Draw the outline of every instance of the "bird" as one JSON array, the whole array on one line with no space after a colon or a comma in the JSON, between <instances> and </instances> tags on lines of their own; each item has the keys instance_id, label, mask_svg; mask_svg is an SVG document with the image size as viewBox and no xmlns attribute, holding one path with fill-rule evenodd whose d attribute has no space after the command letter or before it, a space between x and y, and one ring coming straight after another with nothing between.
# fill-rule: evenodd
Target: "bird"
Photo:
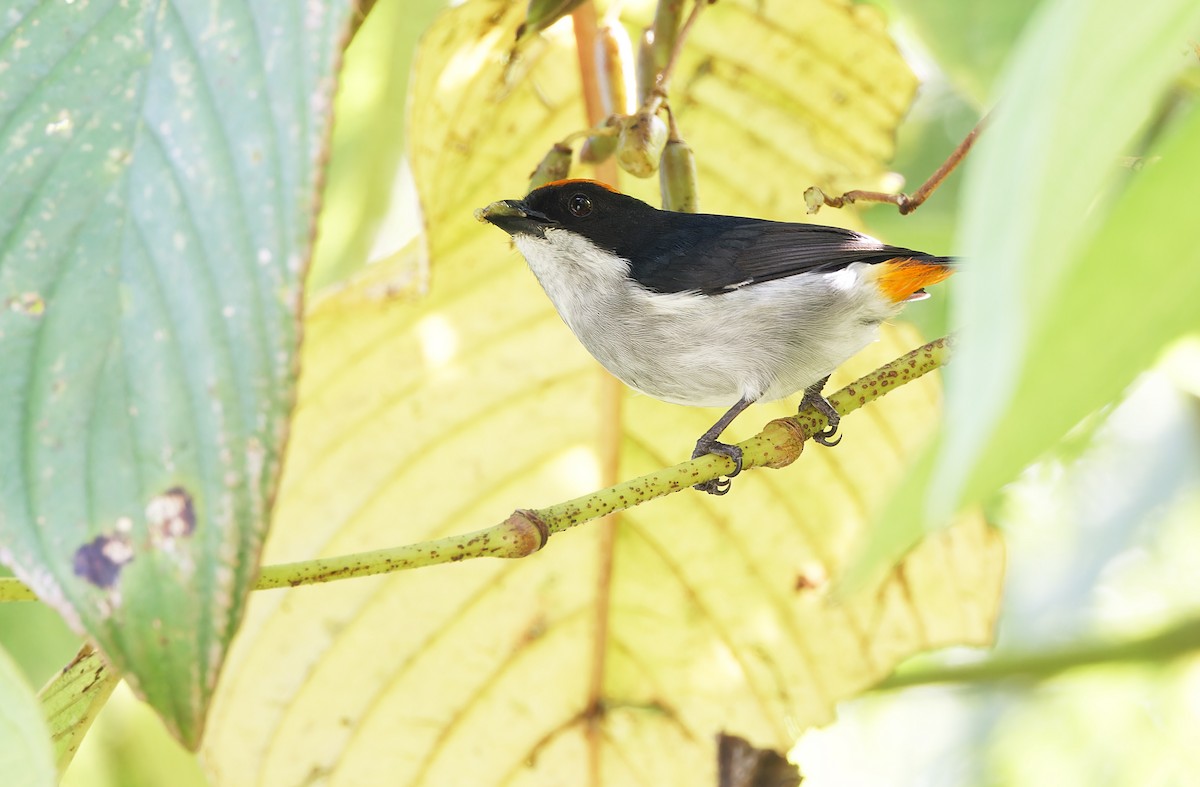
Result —
<instances>
[{"instance_id":1,"label":"bird","mask_svg":"<svg viewBox=\"0 0 1200 787\"><path fill-rule=\"evenodd\" d=\"M595 180L565 179L542 185L521 199L500 200L476 211L476 218L508 233L564 322L597 361L630 388L671 404L728 409L696 442L692 459L711 453L730 458L734 469L724 477L695 485L698 490L723 495L742 468L742 449L718 439L735 418L754 402L777 400L804 391L799 408L813 407L827 418L828 427L811 437L825 446L837 445L840 416L821 392L832 371L877 338L880 324L896 315L907 302L928 297L924 288L947 278L954 270L955 259L885 244L867 235L837 227L735 216L664 211Z\"/></svg>"}]
</instances>

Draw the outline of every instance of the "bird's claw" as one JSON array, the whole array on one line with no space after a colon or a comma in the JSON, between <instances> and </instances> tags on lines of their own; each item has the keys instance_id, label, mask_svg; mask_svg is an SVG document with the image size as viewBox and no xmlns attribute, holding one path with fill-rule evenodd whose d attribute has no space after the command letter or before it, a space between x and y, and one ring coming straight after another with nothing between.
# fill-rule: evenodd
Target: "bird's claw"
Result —
<instances>
[{"instance_id":1,"label":"bird's claw","mask_svg":"<svg viewBox=\"0 0 1200 787\"><path fill-rule=\"evenodd\" d=\"M725 494L730 490L732 482L727 479L714 479L698 484L694 485L694 489L716 496L720 496Z\"/></svg>"},{"instance_id":2,"label":"bird's claw","mask_svg":"<svg viewBox=\"0 0 1200 787\"><path fill-rule=\"evenodd\" d=\"M717 496L726 494L731 488L731 479L739 474L743 468L743 453L739 447L719 442L715 440L702 440L698 441L692 455L692 460L710 454L724 456L734 461L734 469L724 478L714 479L694 485L695 489Z\"/></svg>"},{"instance_id":3,"label":"bird's claw","mask_svg":"<svg viewBox=\"0 0 1200 787\"><path fill-rule=\"evenodd\" d=\"M807 389L799 407L800 410L811 408L826 418L827 427L811 436L814 441L826 447L833 447L841 442L841 436L837 434L841 416L828 400L822 395L818 386ZM818 385L823 386L824 381Z\"/></svg>"},{"instance_id":4,"label":"bird's claw","mask_svg":"<svg viewBox=\"0 0 1200 787\"><path fill-rule=\"evenodd\" d=\"M837 434L837 424L836 420L831 420L830 424L827 428L812 435L812 439L816 442L827 447L833 447L839 444L842 440L842 436Z\"/></svg>"}]
</instances>

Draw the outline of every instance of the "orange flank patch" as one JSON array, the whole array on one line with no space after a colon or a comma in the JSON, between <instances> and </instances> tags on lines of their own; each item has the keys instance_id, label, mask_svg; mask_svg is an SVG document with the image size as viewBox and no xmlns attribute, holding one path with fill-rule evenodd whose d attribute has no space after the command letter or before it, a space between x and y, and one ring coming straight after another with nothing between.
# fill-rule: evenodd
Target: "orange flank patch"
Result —
<instances>
[{"instance_id":1,"label":"orange flank patch","mask_svg":"<svg viewBox=\"0 0 1200 787\"><path fill-rule=\"evenodd\" d=\"M877 283L884 295L894 303L923 297L919 294L923 287L938 283L949 277L954 272L950 264L915 259L897 258L878 265Z\"/></svg>"},{"instance_id":2,"label":"orange flank patch","mask_svg":"<svg viewBox=\"0 0 1200 787\"><path fill-rule=\"evenodd\" d=\"M555 187L575 183L586 183L595 185L613 193L620 193L610 185L597 180L585 179L562 179L550 182L538 188L544 188Z\"/></svg>"}]
</instances>

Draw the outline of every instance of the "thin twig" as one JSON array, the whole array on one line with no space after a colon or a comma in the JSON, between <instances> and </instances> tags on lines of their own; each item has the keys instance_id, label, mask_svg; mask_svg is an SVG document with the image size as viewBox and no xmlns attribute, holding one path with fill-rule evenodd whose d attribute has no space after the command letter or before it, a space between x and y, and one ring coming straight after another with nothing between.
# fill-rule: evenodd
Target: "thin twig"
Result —
<instances>
[{"instance_id":1,"label":"thin twig","mask_svg":"<svg viewBox=\"0 0 1200 787\"><path fill-rule=\"evenodd\" d=\"M669 85L687 39L703 8L708 4L709 0L696 0L694 7L678 33L668 61L659 75L657 88L665 97L669 92Z\"/></svg>"},{"instance_id":2,"label":"thin twig","mask_svg":"<svg viewBox=\"0 0 1200 787\"><path fill-rule=\"evenodd\" d=\"M639 111L646 113L655 113L668 99L670 87L670 82L688 37L702 10L709 0L696 0L694 7L680 29L676 38L667 62L657 76L655 86L646 97Z\"/></svg>"},{"instance_id":3,"label":"thin twig","mask_svg":"<svg viewBox=\"0 0 1200 787\"><path fill-rule=\"evenodd\" d=\"M847 204L858 202L869 202L895 204L902 215L913 212L931 195L966 156L989 120L990 114L983 117L932 175L912 194L901 193L895 194L864 190L852 190L835 197L830 197L814 187L806 191L806 197L813 206L809 212L813 212L822 204L835 208L840 208Z\"/></svg>"}]
</instances>

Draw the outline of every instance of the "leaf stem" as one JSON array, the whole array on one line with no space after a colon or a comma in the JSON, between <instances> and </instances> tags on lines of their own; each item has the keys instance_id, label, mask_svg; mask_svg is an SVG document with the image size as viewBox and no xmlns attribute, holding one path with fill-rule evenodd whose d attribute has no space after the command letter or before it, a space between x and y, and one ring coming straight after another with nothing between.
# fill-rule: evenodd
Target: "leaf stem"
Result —
<instances>
[{"instance_id":1,"label":"leaf stem","mask_svg":"<svg viewBox=\"0 0 1200 787\"><path fill-rule=\"evenodd\" d=\"M1150 635L1122 641L1097 641L1076 643L1060 649L991 658L978 663L922 668L895 674L874 687L871 691L888 691L922 685L961 683L982 683L1007 681L1040 682L1076 668L1118 663L1125 664L1143 662L1159 664L1200 651L1200 617L1191 617Z\"/></svg>"},{"instance_id":2,"label":"leaf stem","mask_svg":"<svg viewBox=\"0 0 1200 787\"><path fill-rule=\"evenodd\" d=\"M599 491L538 510L517 510L501 523L474 532L380 550L262 567L256 590L312 584L385 573L482 557L523 558L541 549L552 534L725 475L734 468L728 457L708 455L629 480ZM940 338L910 352L846 386L827 398L842 417L945 364L952 353L950 338ZM759 434L739 444L743 451L743 470L759 467L782 468L799 458L805 439L827 427L825 416L806 409L793 416L769 422ZM36 599L32 592L17 579L0 579L0 602Z\"/></svg>"}]
</instances>

